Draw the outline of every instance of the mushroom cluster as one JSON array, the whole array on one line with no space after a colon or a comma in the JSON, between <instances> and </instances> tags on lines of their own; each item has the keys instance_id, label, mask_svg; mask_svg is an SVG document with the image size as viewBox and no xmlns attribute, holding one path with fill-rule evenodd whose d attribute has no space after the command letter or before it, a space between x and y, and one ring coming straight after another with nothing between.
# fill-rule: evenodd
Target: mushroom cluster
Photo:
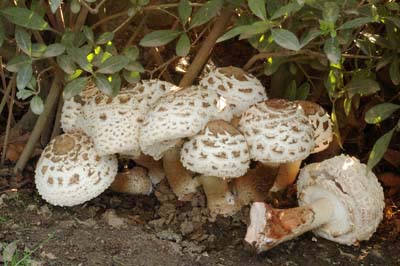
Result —
<instances>
[{"instance_id":1,"label":"mushroom cluster","mask_svg":"<svg viewBox=\"0 0 400 266\"><path fill-rule=\"evenodd\" d=\"M300 172L302 163L310 154L319 152L327 148L332 140L332 127L329 114L318 104L306 101L290 101L283 99L268 99L264 88L257 78L236 67L224 67L211 70L200 79L199 84L186 88L179 88L168 82L156 80L144 80L133 86L123 88L113 97L103 94L92 83L77 96L65 101L61 122L65 133L52 140L42 153L37 166L35 180L40 195L51 204L66 206L80 204L95 197L108 188L121 193L138 194L149 194L165 175L172 190L180 201L190 200L201 186L206 196L211 216L236 214L243 206L251 204L250 222L245 239L259 251L264 251L310 230L323 237L343 244L352 244L370 237L382 218L383 202L382 190L373 173L356 159L343 155L319 163L306 165ZM299 173L297 188L300 207L286 210L272 208L265 202L271 192L281 192L294 182ZM133 168L117 173L118 164L116 155L134 160L137 165ZM250 168L252 160L256 167Z\"/></svg>"}]
</instances>

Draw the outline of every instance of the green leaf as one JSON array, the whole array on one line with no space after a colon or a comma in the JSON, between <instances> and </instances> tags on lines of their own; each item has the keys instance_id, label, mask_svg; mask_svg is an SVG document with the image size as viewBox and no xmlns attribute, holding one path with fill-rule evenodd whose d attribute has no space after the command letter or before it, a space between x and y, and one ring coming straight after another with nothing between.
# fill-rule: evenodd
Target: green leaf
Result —
<instances>
[{"instance_id":1,"label":"green leaf","mask_svg":"<svg viewBox=\"0 0 400 266\"><path fill-rule=\"evenodd\" d=\"M31 56L32 52L32 47L31 38L29 34L24 30L18 27L15 32L15 36L16 42L19 48L25 53L29 56Z\"/></svg>"},{"instance_id":2,"label":"green leaf","mask_svg":"<svg viewBox=\"0 0 400 266\"><path fill-rule=\"evenodd\" d=\"M178 37L181 33L181 32L174 30L158 30L150 33L144 36L141 40L139 44L142 46L147 47L155 47L164 45L170 42Z\"/></svg>"},{"instance_id":3,"label":"green leaf","mask_svg":"<svg viewBox=\"0 0 400 266\"><path fill-rule=\"evenodd\" d=\"M310 90L310 84L308 82L304 82L298 89L297 87L296 98L298 100L306 100L309 94Z\"/></svg>"},{"instance_id":4,"label":"green leaf","mask_svg":"<svg viewBox=\"0 0 400 266\"><path fill-rule=\"evenodd\" d=\"M138 81L140 80L140 73L136 71L132 71L124 70L122 73L123 76L126 81L132 84L134 84Z\"/></svg>"},{"instance_id":5,"label":"green leaf","mask_svg":"<svg viewBox=\"0 0 400 266\"><path fill-rule=\"evenodd\" d=\"M385 7L388 9L392 11L400 11L400 4L395 2L389 2L385 4Z\"/></svg>"},{"instance_id":6,"label":"green leaf","mask_svg":"<svg viewBox=\"0 0 400 266\"><path fill-rule=\"evenodd\" d=\"M338 64L340 63L341 55L341 51L339 47L339 44L336 38L331 38L327 40L326 39L323 49L329 61L334 64Z\"/></svg>"},{"instance_id":7,"label":"green leaf","mask_svg":"<svg viewBox=\"0 0 400 266\"><path fill-rule=\"evenodd\" d=\"M46 50L43 54L42 57L53 57L58 56L64 53L65 49L65 46L59 43L55 43L50 45L48 45Z\"/></svg>"},{"instance_id":8,"label":"green leaf","mask_svg":"<svg viewBox=\"0 0 400 266\"><path fill-rule=\"evenodd\" d=\"M77 14L80 11L81 7L81 6L78 0L72 0L70 5L70 9L73 14Z\"/></svg>"},{"instance_id":9,"label":"green leaf","mask_svg":"<svg viewBox=\"0 0 400 266\"><path fill-rule=\"evenodd\" d=\"M191 28L193 28L201 25L209 21L214 17L215 17L223 5L223 0L210 0L212 1L207 1L194 15L191 22L190 27Z\"/></svg>"},{"instance_id":10,"label":"green leaf","mask_svg":"<svg viewBox=\"0 0 400 266\"><path fill-rule=\"evenodd\" d=\"M384 18L392 22L396 27L400 28L400 18L398 17L388 16Z\"/></svg>"},{"instance_id":11,"label":"green leaf","mask_svg":"<svg viewBox=\"0 0 400 266\"><path fill-rule=\"evenodd\" d=\"M96 74L95 77L95 83L98 89L102 91L104 93L110 95L112 95L112 85L110 81L109 81L105 75L100 74Z\"/></svg>"},{"instance_id":12,"label":"green leaf","mask_svg":"<svg viewBox=\"0 0 400 266\"><path fill-rule=\"evenodd\" d=\"M99 69L95 72L99 73L106 74L112 74L117 72L124 68L124 67L128 65L130 60L127 57L120 55L116 56L113 56L104 61L99 67Z\"/></svg>"},{"instance_id":13,"label":"green leaf","mask_svg":"<svg viewBox=\"0 0 400 266\"><path fill-rule=\"evenodd\" d=\"M380 161L387 149L389 145L392 138L392 136L395 130L395 128L394 128L379 138L375 143L370 153L367 165L369 169L371 169Z\"/></svg>"},{"instance_id":14,"label":"green leaf","mask_svg":"<svg viewBox=\"0 0 400 266\"><path fill-rule=\"evenodd\" d=\"M296 36L291 32L287 30L283 29L272 29L271 31L274 41L280 46L287 49L297 51L301 49L301 47L299 41Z\"/></svg>"},{"instance_id":15,"label":"green leaf","mask_svg":"<svg viewBox=\"0 0 400 266\"><path fill-rule=\"evenodd\" d=\"M115 73L115 74L111 76L112 95L114 98L119 93L121 86L121 79L118 73Z\"/></svg>"},{"instance_id":16,"label":"green leaf","mask_svg":"<svg viewBox=\"0 0 400 266\"><path fill-rule=\"evenodd\" d=\"M4 15L9 21L19 26L35 30L46 30L50 29L50 28L47 22L42 18L34 12L26 8L12 7L8 7L0 10L0 13Z\"/></svg>"},{"instance_id":17,"label":"green leaf","mask_svg":"<svg viewBox=\"0 0 400 266\"><path fill-rule=\"evenodd\" d=\"M94 34L91 28L85 25L83 28L83 33L88 41L92 43L94 43Z\"/></svg>"},{"instance_id":18,"label":"green leaf","mask_svg":"<svg viewBox=\"0 0 400 266\"><path fill-rule=\"evenodd\" d=\"M31 100L30 103L30 107L33 113L39 115L43 112L44 108L43 100L38 96L34 96Z\"/></svg>"},{"instance_id":19,"label":"green leaf","mask_svg":"<svg viewBox=\"0 0 400 266\"><path fill-rule=\"evenodd\" d=\"M350 114L352 106L352 98L348 98L346 97L343 102L344 110L347 117Z\"/></svg>"},{"instance_id":20,"label":"green leaf","mask_svg":"<svg viewBox=\"0 0 400 266\"><path fill-rule=\"evenodd\" d=\"M73 74L76 68L76 66L71 56L69 55L62 55L57 57L57 63L62 70L68 74Z\"/></svg>"},{"instance_id":21,"label":"green leaf","mask_svg":"<svg viewBox=\"0 0 400 266\"><path fill-rule=\"evenodd\" d=\"M177 43L176 46L176 54L179 56L184 57L188 55L190 51L191 43L190 45L190 40L186 33L183 33L179 38Z\"/></svg>"},{"instance_id":22,"label":"green leaf","mask_svg":"<svg viewBox=\"0 0 400 266\"><path fill-rule=\"evenodd\" d=\"M6 68L8 71L13 72L18 72L20 68L26 65L31 65L31 60L28 56L24 55L20 54L22 55L17 55L14 57L7 63Z\"/></svg>"},{"instance_id":23,"label":"green leaf","mask_svg":"<svg viewBox=\"0 0 400 266\"><path fill-rule=\"evenodd\" d=\"M85 50L81 48L73 47L67 47L67 52L76 63L84 70L88 72L92 72L93 71L93 67L91 63L87 60L87 54Z\"/></svg>"},{"instance_id":24,"label":"green leaf","mask_svg":"<svg viewBox=\"0 0 400 266\"><path fill-rule=\"evenodd\" d=\"M303 47L305 46L314 39L318 37L323 33L318 29L312 28L314 29L309 30L301 39L300 42L300 46Z\"/></svg>"},{"instance_id":25,"label":"green leaf","mask_svg":"<svg viewBox=\"0 0 400 266\"><path fill-rule=\"evenodd\" d=\"M376 124L381 122L389 117L396 111L400 109L400 105L389 103L383 103L375 106L368 110L365 115L365 121L370 124Z\"/></svg>"},{"instance_id":26,"label":"green leaf","mask_svg":"<svg viewBox=\"0 0 400 266\"><path fill-rule=\"evenodd\" d=\"M279 9L274 12L271 18L271 20L273 20L279 18L283 16L288 16L298 11L303 7L296 2L292 2L288 4L279 8Z\"/></svg>"},{"instance_id":27,"label":"green leaf","mask_svg":"<svg viewBox=\"0 0 400 266\"><path fill-rule=\"evenodd\" d=\"M263 72L266 76L270 76L276 72L284 61L284 59L280 57L276 57L274 58L270 57L270 59L269 57L264 65L264 72Z\"/></svg>"},{"instance_id":28,"label":"green leaf","mask_svg":"<svg viewBox=\"0 0 400 266\"><path fill-rule=\"evenodd\" d=\"M96 43L97 44L105 44L112 40L113 40L114 36L114 33L112 32L105 32L101 34L98 39Z\"/></svg>"},{"instance_id":29,"label":"green leaf","mask_svg":"<svg viewBox=\"0 0 400 266\"><path fill-rule=\"evenodd\" d=\"M294 101L296 98L296 82L293 80L286 89L284 93L284 98L290 101Z\"/></svg>"},{"instance_id":30,"label":"green leaf","mask_svg":"<svg viewBox=\"0 0 400 266\"><path fill-rule=\"evenodd\" d=\"M367 78L353 78L345 87L346 91L351 99L354 95L359 94L360 96L364 96L373 94L380 90L379 84L374 80Z\"/></svg>"},{"instance_id":31,"label":"green leaf","mask_svg":"<svg viewBox=\"0 0 400 266\"><path fill-rule=\"evenodd\" d=\"M334 24L337 21L340 9L338 5L334 2L326 2L324 3L323 16L323 20L330 22Z\"/></svg>"},{"instance_id":32,"label":"green leaf","mask_svg":"<svg viewBox=\"0 0 400 266\"><path fill-rule=\"evenodd\" d=\"M227 32L217 39L217 43L222 42L226 40L230 39L236 36L241 34L247 30L249 25L240 25L242 26L237 26L233 28Z\"/></svg>"},{"instance_id":33,"label":"green leaf","mask_svg":"<svg viewBox=\"0 0 400 266\"><path fill-rule=\"evenodd\" d=\"M50 7L53 14L55 13L62 3L62 0L49 0Z\"/></svg>"},{"instance_id":34,"label":"green leaf","mask_svg":"<svg viewBox=\"0 0 400 266\"><path fill-rule=\"evenodd\" d=\"M186 24L192 12L192 8L189 1L187 0L180 0L178 7L178 11L180 19L182 23L182 24Z\"/></svg>"},{"instance_id":35,"label":"green leaf","mask_svg":"<svg viewBox=\"0 0 400 266\"><path fill-rule=\"evenodd\" d=\"M86 87L88 81L88 77L81 77L76 79L75 79L67 84L64 89L63 95L64 99L68 99L77 95Z\"/></svg>"},{"instance_id":36,"label":"green leaf","mask_svg":"<svg viewBox=\"0 0 400 266\"><path fill-rule=\"evenodd\" d=\"M360 17L362 18L357 18L346 22L339 27L338 29L341 30L351 29L356 28L362 26L363 26L366 24L374 21L373 18L369 17Z\"/></svg>"},{"instance_id":37,"label":"green leaf","mask_svg":"<svg viewBox=\"0 0 400 266\"><path fill-rule=\"evenodd\" d=\"M146 71L145 70L144 68L139 62L135 61L136 62L132 62L126 66L125 67L126 70L131 71L138 72L142 73Z\"/></svg>"},{"instance_id":38,"label":"green leaf","mask_svg":"<svg viewBox=\"0 0 400 266\"><path fill-rule=\"evenodd\" d=\"M265 5L265 0L248 0L248 5L252 13L258 17L263 20L266 20L267 18L266 10Z\"/></svg>"},{"instance_id":39,"label":"green leaf","mask_svg":"<svg viewBox=\"0 0 400 266\"><path fill-rule=\"evenodd\" d=\"M394 85L399 85L400 83L400 75L399 60L396 58L391 64L389 70L390 77Z\"/></svg>"},{"instance_id":40,"label":"green leaf","mask_svg":"<svg viewBox=\"0 0 400 266\"><path fill-rule=\"evenodd\" d=\"M250 25L244 26L242 27L245 27L240 35L239 39L247 39L256 35L262 34L263 33L269 30L272 26L273 25L272 22L268 21L258 21Z\"/></svg>"},{"instance_id":41,"label":"green leaf","mask_svg":"<svg viewBox=\"0 0 400 266\"><path fill-rule=\"evenodd\" d=\"M18 89L21 90L25 88L30 81L32 77L32 65L28 64L27 64L22 67L21 67L17 73L16 84Z\"/></svg>"},{"instance_id":42,"label":"green leaf","mask_svg":"<svg viewBox=\"0 0 400 266\"><path fill-rule=\"evenodd\" d=\"M19 89L16 95L18 99L25 100L31 96L33 95L33 91L28 89Z\"/></svg>"},{"instance_id":43,"label":"green leaf","mask_svg":"<svg viewBox=\"0 0 400 266\"><path fill-rule=\"evenodd\" d=\"M44 53L46 51L47 47L45 44L39 43L33 43L32 46L32 57L36 58L40 58Z\"/></svg>"},{"instance_id":44,"label":"green leaf","mask_svg":"<svg viewBox=\"0 0 400 266\"><path fill-rule=\"evenodd\" d=\"M124 55L131 61L136 61L139 55L139 48L138 50L137 46L130 46L123 51L123 55Z\"/></svg>"}]
</instances>

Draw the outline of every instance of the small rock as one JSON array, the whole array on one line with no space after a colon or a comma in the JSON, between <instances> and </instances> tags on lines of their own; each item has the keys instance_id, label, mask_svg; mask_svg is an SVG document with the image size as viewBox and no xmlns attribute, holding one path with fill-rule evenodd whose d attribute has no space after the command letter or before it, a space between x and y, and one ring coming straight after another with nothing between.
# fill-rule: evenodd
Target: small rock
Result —
<instances>
[{"instance_id":1,"label":"small rock","mask_svg":"<svg viewBox=\"0 0 400 266\"><path fill-rule=\"evenodd\" d=\"M314 242L317 242L319 240L315 237L313 237L310 239Z\"/></svg>"},{"instance_id":2,"label":"small rock","mask_svg":"<svg viewBox=\"0 0 400 266\"><path fill-rule=\"evenodd\" d=\"M163 230L165 231L158 232L156 235L159 239L173 241L178 243L182 241L182 236L170 230Z\"/></svg>"},{"instance_id":3,"label":"small rock","mask_svg":"<svg viewBox=\"0 0 400 266\"><path fill-rule=\"evenodd\" d=\"M160 228L166 223L166 219L164 218L160 218L158 219L152 220L147 223L154 228Z\"/></svg>"},{"instance_id":4,"label":"small rock","mask_svg":"<svg viewBox=\"0 0 400 266\"><path fill-rule=\"evenodd\" d=\"M183 235L187 235L193 232L194 230L194 228L193 223L186 220L186 221L183 222L180 226L180 230Z\"/></svg>"},{"instance_id":5,"label":"small rock","mask_svg":"<svg viewBox=\"0 0 400 266\"><path fill-rule=\"evenodd\" d=\"M42 251L40 254L41 257L47 259L54 260L58 258L52 253L43 251Z\"/></svg>"},{"instance_id":6,"label":"small rock","mask_svg":"<svg viewBox=\"0 0 400 266\"><path fill-rule=\"evenodd\" d=\"M49 209L48 205L44 205L40 207L37 213L40 215L45 216L47 218L51 216L52 214L51 210Z\"/></svg>"},{"instance_id":7,"label":"small rock","mask_svg":"<svg viewBox=\"0 0 400 266\"><path fill-rule=\"evenodd\" d=\"M114 210L108 210L102 215L102 219L110 226L116 228L120 228L127 225L125 219L118 216L116 214Z\"/></svg>"},{"instance_id":8,"label":"small rock","mask_svg":"<svg viewBox=\"0 0 400 266\"><path fill-rule=\"evenodd\" d=\"M27 211L33 211L37 209L37 206L34 204L29 204L26 208Z\"/></svg>"},{"instance_id":9,"label":"small rock","mask_svg":"<svg viewBox=\"0 0 400 266\"><path fill-rule=\"evenodd\" d=\"M4 201L6 198L7 200L7 194L4 194L0 195L0 208L2 208L2 207L7 205Z\"/></svg>"},{"instance_id":10,"label":"small rock","mask_svg":"<svg viewBox=\"0 0 400 266\"><path fill-rule=\"evenodd\" d=\"M95 220L92 218L87 219L83 221L80 220L76 218L75 220L80 224L81 224L87 227L93 227L97 226L97 224L96 220Z\"/></svg>"}]
</instances>

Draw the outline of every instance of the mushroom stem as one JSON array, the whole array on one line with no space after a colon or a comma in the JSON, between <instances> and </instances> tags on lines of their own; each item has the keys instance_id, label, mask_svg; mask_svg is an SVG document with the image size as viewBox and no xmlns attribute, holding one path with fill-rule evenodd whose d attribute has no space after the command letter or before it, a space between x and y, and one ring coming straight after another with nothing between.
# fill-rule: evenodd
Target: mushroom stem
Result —
<instances>
[{"instance_id":1,"label":"mushroom stem","mask_svg":"<svg viewBox=\"0 0 400 266\"><path fill-rule=\"evenodd\" d=\"M228 216L232 215L241 209L243 205L239 204L237 197L233 194L231 190L230 185L227 181L221 178L212 176L200 176L199 179L207 198L207 204L211 214L211 216L215 216L219 215Z\"/></svg>"},{"instance_id":2,"label":"mushroom stem","mask_svg":"<svg viewBox=\"0 0 400 266\"><path fill-rule=\"evenodd\" d=\"M194 174L183 167L183 166L180 160L180 147L176 146L176 147L170 149L164 154L163 161L164 171L170 186L173 191L177 196L179 200L184 201L190 201L192 197L191 196L197 191L197 187L200 185L197 179L193 178Z\"/></svg>"},{"instance_id":3,"label":"mushroom stem","mask_svg":"<svg viewBox=\"0 0 400 266\"><path fill-rule=\"evenodd\" d=\"M266 200L268 193L269 188L272 184L272 180L269 173L271 168L259 163L254 169L250 169L246 174L238 178L236 178L232 181L234 189L237 194L238 199L241 205L244 206L252 203L253 202L262 202Z\"/></svg>"},{"instance_id":4,"label":"mushroom stem","mask_svg":"<svg viewBox=\"0 0 400 266\"><path fill-rule=\"evenodd\" d=\"M310 204L295 208L287 209L277 209L271 208L268 204L259 202L253 204L250 213L250 225L247 230L245 240L256 248L257 252L260 252L268 250L281 243L292 239L306 232L317 228L330 221L334 213L333 209L334 205L329 199L321 198Z\"/></svg>"},{"instance_id":5,"label":"mushroom stem","mask_svg":"<svg viewBox=\"0 0 400 266\"><path fill-rule=\"evenodd\" d=\"M297 160L297 161L281 164L278 171L278 174L272 187L270 191L273 192L278 192L283 190L287 188L287 187L295 182L298 172L299 172L302 160Z\"/></svg>"}]
</instances>

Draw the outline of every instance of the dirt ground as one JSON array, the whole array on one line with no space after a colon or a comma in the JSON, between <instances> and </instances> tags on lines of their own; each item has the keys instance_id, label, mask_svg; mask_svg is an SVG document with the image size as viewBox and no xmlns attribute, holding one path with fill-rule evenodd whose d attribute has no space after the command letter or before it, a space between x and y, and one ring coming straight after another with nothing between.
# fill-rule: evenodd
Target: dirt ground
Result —
<instances>
[{"instance_id":1,"label":"dirt ground","mask_svg":"<svg viewBox=\"0 0 400 266\"><path fill-rule=\"evenodd\" d=\"M193 266L208 265L224 266L307 265L313 266L336 265L400 265L400 243L398 234L394 235L384 222L370 241L351 247L339 245L314 236L310 233L283 244L263 254L254 254L243 242L246 226L246 210L233 217L211 219L205 206L204 198L200 195L190 203L184 203L177 201L165 185L160 185L152 196L135 197L113 193L108 191L86 204L71 208L54 207L44 202L32 188L3 192L0 196L0 247L9 252L10 243L15 243L17 248L11 255L20 259L25 254L29 255L22 265L107 265L180 266L189 265Z\"/></svg>"}]
</instances>

